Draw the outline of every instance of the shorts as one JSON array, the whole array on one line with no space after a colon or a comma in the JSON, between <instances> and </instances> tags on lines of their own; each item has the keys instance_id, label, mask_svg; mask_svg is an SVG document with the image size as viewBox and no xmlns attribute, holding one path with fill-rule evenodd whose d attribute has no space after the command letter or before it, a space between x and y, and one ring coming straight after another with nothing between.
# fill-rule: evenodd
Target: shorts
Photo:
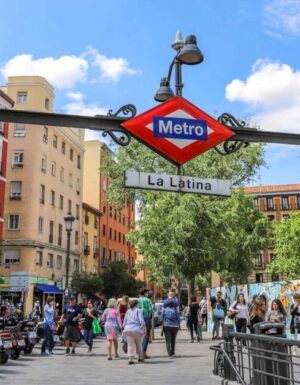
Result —
<instances>
[{"instance_id":1,"label":"shorts","mask_svg":"<svg viewBox=\"0 0 300 385\"><path fill-rule=\"evenodd\" d=\"M66 323L63 335L63 339L66 340L68 340L72 342L79 342L81 338L80 332L78 326L74 325L67 325Z\"/></svg>"}]
</instances>

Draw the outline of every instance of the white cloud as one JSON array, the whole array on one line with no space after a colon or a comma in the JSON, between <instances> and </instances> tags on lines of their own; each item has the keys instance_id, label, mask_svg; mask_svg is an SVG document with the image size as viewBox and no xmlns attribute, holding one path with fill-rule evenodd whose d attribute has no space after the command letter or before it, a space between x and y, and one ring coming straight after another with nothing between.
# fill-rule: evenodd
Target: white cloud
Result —
<instances>
[{"instance_id":1,"label":"white cloud","mask_svg":"<svg viewBox=\"0 0 300 385\"><path fill-rule=\"evenodd\" d=\"M286 64L281 64L264 59L260 59L253 65L251 73L246 80L234 79L226 86L226 98L230 101L238 101L244 103L246 107L252 111L252 120L263 129L267 130L287 132L300 132L300 71L294 69Z\"/></svg>"},{"instance_id":2,"label":"white cloud","mask_svg":"<svg viewBox=\"0 0 300 385\"><path fill-rule=\"evenodd\" d=\"M143 72L141 70L137 70L130 67L129 62L125 59L120 57L118 58L109 58L104 55L100 54L97 50L92 47L88 47L86 54L86 56L90 56L92 61L92 65L98 69L100 73L100 78L105 81L116 83L119 81L122 76L127 75L139 75Z\"/></svg>"},{"instance_id":3,"label":"white cloud","mask_svg":"<svg viewBox=\"0 0 300 385\"><path fill-rule=\"evenodd\" d=\"M263 11L263 15L264 23L266 27L280 32L289 34L296 35L300 34L300 0L270 0L268 4L264 7ZM265 31L269 34L271 34L270 30Z\"/></svg>"},{"instance_id":4,"label":"white cloud","mask_svg":"<svg viewBox=\"0 0 300 385\"><path fill-rule=\"evenodd\" d=\"M23 76L27 75L36 76L44 76L52 85L58 89L71 89L78 81L84 81L86 78L89 65L86 59L76 56L62 56L58 58L50 57L35 59L29 54L22 54L14 57L4 64L0 69L2 76L6 78L9 76Z\"/></svg>"},{"instance_id":5,"label":"white cloud","mask_svg":"<svg viewBox=\"0 0 300 385\"><path fill-rule=\"evenodd\" d=\"M83 94L79 92L74 92L70 91L68 92L67 93L67 97L76 102L79 102L83 100L84 99L84 95Z\"/></svg>"}]
</instances>

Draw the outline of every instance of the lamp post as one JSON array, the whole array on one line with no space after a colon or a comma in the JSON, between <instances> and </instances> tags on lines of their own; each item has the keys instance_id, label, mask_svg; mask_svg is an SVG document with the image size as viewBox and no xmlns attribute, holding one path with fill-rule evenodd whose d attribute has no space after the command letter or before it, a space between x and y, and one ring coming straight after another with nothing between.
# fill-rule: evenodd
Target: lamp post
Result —
<instances>
[{"instance_id":1,"label":"lamp post","mask_svg":"<svg viewBox=\"0 0 300 385\"><path fill-rule=\"evenodd\" d=\"M170 87L170 82L173 69L175 66L175 88L177 96L182 96L182 90L183 86L182 79L182 64L193 65L200 64L204 59L203 54L197 46L197 41L195 35L189 35L186 39L184 43L181 32L177 31L174 43L173 42L172 47L177 53L172 62L169 68L168 76L162 78L159 88L155 95L154 99L159 102L163 102L166 101L174 96L174 92Z\"/></svg>"},{"instance_id":2,"label":"lamp post","mask_svg":"<svg viewBox=\"0 0 300 385\"><path fill-rule=\"evenodd\" d=\"M68 212L66 216L64 218L65 223L65 227L67 234L67 246L66 265L66 272L65 289L65 293L68 288L69 282L69 278L70 258L70 240L73 224L74 220L75 220L74 216L72 216L71 212Z\"/></svg>"}]
</instances>

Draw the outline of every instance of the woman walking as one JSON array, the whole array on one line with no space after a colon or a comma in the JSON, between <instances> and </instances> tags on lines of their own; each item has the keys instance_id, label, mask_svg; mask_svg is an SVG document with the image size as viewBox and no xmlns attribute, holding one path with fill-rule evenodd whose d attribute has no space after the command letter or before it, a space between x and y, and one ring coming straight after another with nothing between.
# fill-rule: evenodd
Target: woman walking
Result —
<instances>
[{"instance_id":1,"label":"woman walking","mask_svg":"<svg viewBox=\"0 0 300 385\"><path fill-rule=\"evenodd\" d=\"M129 361L128 362L129 365L135 364L133 360L136 353L138 356L138 362L144 362L144 356L142 346L143 337L146 333L146 329L145 322L143 316L143 311L137 307L139 302L136 300L132 300L129 304L129 308L126 313L123 324L123 334L126 340L128 352L127 351Z\"/></svg>"},{"instance_id":2,"label":"woman walking","mask_svg":"<svg viewBox=\"0 0 300 385\"><path fill-rule=\"evenodd\" d=\"M293 297L294 301L294 303L291 308L290 315L291 313L291 320L290 329L292 334L294 335L294 339L297 340L300 327L300 295L299 293L295 293ZM295 355L297 352L297 348L295 345L293 352Z\"/></svg>"},{"instance_id":3,"label":"woman walking","mask_svg":"<svg viewBox=\"0 0 300 385\"><path fill-rule=\"evenodd\" d=\"M279 299L274 299L272 302L271 306L271 310L267 315L267 321L274 322L282 323L285 324L287 313L282 303Z\"/></svg>"},{"instance_id":4,"label":"woman walking","mask_svg":"<svg viewBox=\"0 0 300 385\"><path fill-rule=\"evenodd\" d=\"M194 332L195 332L197 339L198 343L200 341L199 328L199 319L200 315L199 313L200 307L198 303L197 304L197 299L194 295L191 299L191 303L189 306L190 319L189 320L189 329L191 337L191 341L193 344L194 340Z\"/></svg>"},{"instance_id":5,"label":"woman walking","mask_svg":"<svg viewBox=\"0 0 300 385\"><path fill-rule=\"evenodd\" d=\"M236 301L230 306L229 310L234 316L235 314L236 331L239 332L246 333L247 331L247 326L249 322L249 317L248 306L247 304L243 293L239 293Z\"/></svg>"},{"instance_id":6,"label":"woman walking","mask_svg":"<svg viewBox=\"0 0 300 385\"><path fill-rule=\"evenodd\" d=\"M105 333L107 340L107 348L108 354L107 359L112 361L112 345L114 345L115 358L119 358L118 351L118 336L121 331L122 325L119 312L117 308L117 302L115 298L111 298L108 303L108 306L103 313L102 317L102 321L104 322Z\"/></svg>"},{"instance_id":7,"label":"woman walking","mask_svg":"<svg viewBox=\"0 0 300 385\"><path fill-rule=\"evenodd\" d=\"M41 355L47 356L53 354L54 343L53 336L53 330L55 326L54 318L55 316L55 306L54 297L49 296L46 301L46 304L44 308L44 325L43 325L45 337L41 347Z\"/></svg>"},{"instance_id":8,"label":"woman walking","mask_svg":"<svg viewBox=\"0 0 300 385\"><path fill-rule=\"evenodd\" d=\"M123 324L126 313L128 309L129 303L129 297L127 296L123 296L119 304L118 309L119 307L120 316L122 324Z\"/></svg>"},{"instance_id":9,"label":"woman walking","mask_svg":"<svg viewBox=\"0 0 300 385\"><path fill-rule=\"evenodd\" d=\"M93 342L93 336L94 338L92 325L93 324L93 320L96 319L97 321L97 313L95 309L94 308L94 302L90 299L87 304L87 308L84 311L84 340L88 347L88 354L92 354Z\"/></svg>"},{"instance_id":10,"label":"woman walking","mask_svg":"<svg viewBox=\"0 0 300 385\"><path fill-rule=\"evenodd\" d=\"M222 293L223 292L219 291L217 293L217 297L212 297L211 300L211 305L213 310L212 313L213 322L212 339L223 339L219 335L220 326L224 321L227 309L227 305L226 301L222 298Z\"/></svg>"},{"instance_id":11,"label":"woman walking","mask_svg":"<svg viewBox=\"0 0 300 385\"><path fill-rule=\"evenodd\" d=\"M178 331L180 327L180 315L178 311L174 306L174 303L171 299L168 303L167 301L167 307L164 309L162 317L163 325L163 329L165 337L166 342L166 346L169 358L175 356L175 350L176 338Z\"/></svg>"},{"instance_id":12,"label":"woman walking","mask_svg":"<svg viewBox=\"0 0 300 385\"><path fill-rule=\"evenodd\" d=\"M254 334L254 325L260 322L261 322L265 321L266 313L266 302L265 298L257 297L254 301L249 314L250 323L249 328L251 333Z\"/></svg>"}]
</instances>

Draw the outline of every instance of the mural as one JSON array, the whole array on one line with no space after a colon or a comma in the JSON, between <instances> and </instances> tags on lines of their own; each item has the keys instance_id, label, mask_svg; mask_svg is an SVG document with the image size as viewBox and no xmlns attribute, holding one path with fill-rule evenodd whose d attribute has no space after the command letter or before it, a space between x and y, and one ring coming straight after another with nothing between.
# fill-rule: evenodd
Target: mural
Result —
<instances>
[{"instance_id":1,"label":"mural","mask_svg":"<svg viewBox=\"0 0 300 385\"><path fill-rule=\"evenodd\" d=\"M293 281L282 281L276 282L260 283L241 285L236 285L229 287L219 287L207 289L206 295L208 300L217 294L217 291L221 291L223 293L223 297L226 301L229 307L235 300L239 293L243 293L247 302L250 303L254 295L265 294L268 300L268 306L270 306L273 299L278 298L281 300L287 311L288 315L290 314L290 310L293 303L293 296L296 292L300 294L300 280ZM287 318L287 328L289 328L290 322L290 315ZM231 320L226 319L226 323L231 323ZM211 315L211 306L209 306L209 312Z\"/></svg>"}]
</instances>

